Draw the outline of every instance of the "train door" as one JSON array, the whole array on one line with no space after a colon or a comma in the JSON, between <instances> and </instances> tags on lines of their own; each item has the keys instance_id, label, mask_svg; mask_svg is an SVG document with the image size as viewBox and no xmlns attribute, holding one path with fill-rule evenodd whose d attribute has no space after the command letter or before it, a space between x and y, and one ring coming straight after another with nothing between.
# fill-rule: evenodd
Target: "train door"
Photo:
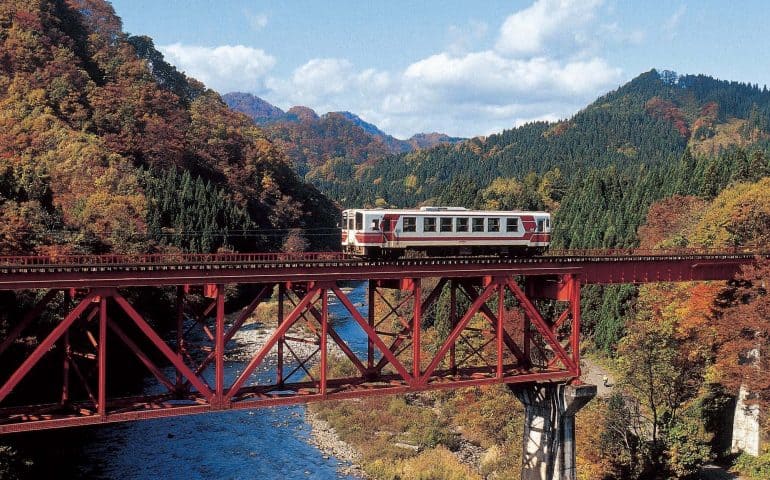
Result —
<instances>
[{"instance_id":1,"label":"train door","mask_svg":"<svg viewBox=\"0 0 770 480\"><path fill-rule=\"evenodd\" d=\"M354 212L350 210L343 211L342 224L342 241L343 245L347 245L351 246L355 244L354 219Z\"/></svg>"},{"instance_id":2,"label":"train door","mask_svg":"<svg viewBox=\"0 0 770 480\"><path fill-rule=\"evenodd\" d=\"M385 215L381 222L381 228L383 235L383 242L391 241L394 225L392 219Z\"/></svg>"},{"instance_id":3,"label":"train door","mask_svg":"<svg viewBox=\"0 0 770 480\"><path fill-rule=\"evenodd\" d=\"M381 228L383 235L385 243L395 241L395 236L394 232L400 216L396 215L386 214L383 218L381 224Z\"/></svg>"}]
</instances>

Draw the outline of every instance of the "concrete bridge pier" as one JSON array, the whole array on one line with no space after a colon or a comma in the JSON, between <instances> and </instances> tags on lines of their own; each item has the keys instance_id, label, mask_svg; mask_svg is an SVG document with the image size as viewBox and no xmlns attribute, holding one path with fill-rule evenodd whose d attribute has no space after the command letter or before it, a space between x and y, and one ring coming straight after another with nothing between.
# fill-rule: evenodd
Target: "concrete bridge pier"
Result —
<instances>
[{"instance_id":1,"label":"concrete bridge pier","mask_svg":"<svg viewBox=\"0 0 770 480\"><path fill-rule=\"evenodd\" d=\"M523 442L523 451L522 480L576 480L575 451L575 414L596 396L597 389L596 385L538 384L508 386L525 407L525 424Z\"/></svg>"},{"instance_id":2,"label":"concrete bridge pier","mask_svg":"<svg viewBox=\"0 0 770 480\"><path fill-rule=\"evenodd\" d=\"M751 395L744 385L741 385L737 399L733 420L733 424L731 444L731 450L733 453L744 452L755 457L761 455L761 444L760 413L758 405L750 402Z\"/></svg>"}]
</instances>

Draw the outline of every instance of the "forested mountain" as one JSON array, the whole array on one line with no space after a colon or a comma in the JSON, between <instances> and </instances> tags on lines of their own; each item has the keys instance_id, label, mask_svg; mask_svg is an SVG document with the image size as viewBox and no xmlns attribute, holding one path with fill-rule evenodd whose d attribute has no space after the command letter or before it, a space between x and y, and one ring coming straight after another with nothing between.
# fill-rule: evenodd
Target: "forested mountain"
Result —
<instances>
[{"instance_id":1,"label":"forested mountain","mask_svg":"<svg viewBox=\"0 0 770 480\"><path fill-rule=\"evenodd\" d=\"M380 159L390 154L408 152L431 147L442 144L455 144L464 140L438 133L418 134L406 140L400 140L383 132L374 125L349 112L330 112L320 116L310 108L298 106L293 107L286 112L251 94L235 92L224 95L223 99L232 109L246 114L264 128L267 136L285 151L300 175L304 175L332 161L359 164Z\"/></svg>"},{"instance_id":2,"label":"forested mountain","mask_svg":"<svg viewBox=\"0 0 770 480\"><path fill-rule=\"evenodd\" d=\"M198 252L229 248L253 251L279 248L291 229L307 229L315 249L338 237L317 235L336 221L336 207L315 189L303 183L289 167L282 152L245 116L231 111L216 93L167 64L148 37L131 37L121 31L121 22L108 2L101 0L11 0L0 3L0 215L0 253L157 251L175 247Z\"/></svg>"},{"instance_id":3,"label":"forested mountain","mask_svg":"<svg viewBox=\"0 0 770 480\"><path fill-rule=\"evenodd\" d=\"M440 145L457 144L467 140L459 137L451 137L443 133L435 132L429 133L419 133L414 135L405 141L411 145L413 150L418 150L431 148Z\"/></svg>"},{"instance_id":4,"label":"forested mountain","mask_svg":"<svg viewBox=\"0 0 770 480\"><path fill-rule=\"evenodd\" d=\"M569 247L620 246L637 244L636 230L652 201L675 193L714 196L731 181L758 175L767 167L768 124L770 117L770 92L755 85L715 80L708 76L679 75L651 70L614 91L603 96L568 120L553 123L535 122L484 138L475 138L462 143L388 157L358 166L344 160L332 163L307 177L344 206L375 205L410 206L429 203L504 208L546 208L556 212L556 245Z\"/></svg>"},{"instance_id":5,"label":"forested mountain","mask_svg":"<svg viewBox=\"0 0 770 480\"><path fill-rule=\"evenodd\" d=\"M748 388L753 402L765 413L770 406L770 386L767 381L767 364L758 360L769 354L770 344L766 317L770 303L765 289L770 277L770 263L764 259L754 266L747 266L730 282L659 283L644 285L636 295L632 286L609 289L606 296L615 300L618 309L594 325L599 342L612 339L613 343L602 344L613 355L618 377L612 397L595 406L595 415L591 427L602 433L594 437L598 442L583 452L596 467L595 478L698 478L699 466L731 451L732 402L741 387ZM770 234L770 179L766 176L756 181L739 181L726 188L715 198L675 195L652 205L639 232L642 248L656 248L683 245L724 249L739 245L765 252ZM738 462L741 478L767 479L769 457L744 455ZM760 430L766 439L770 428L763 413ZM584 303L584 310L593 310Z\"/></svg>"},{"instance_id":6,"label":"forested mountain","mask_svg":"<svg viewBox=\"0 0 770 480\"><path fill-rule=\"evenodd\" d=\"M295 169L302 176L332 159L345 158L357 164L382 158L389 153L387 146L379 139L368 134L361 128L352 123L339 113L328 113L320 117L311 109L304 107L293 107L286 113L289 120L262 125L266 135L290 158Z\"/></svg>"}]
</instances>

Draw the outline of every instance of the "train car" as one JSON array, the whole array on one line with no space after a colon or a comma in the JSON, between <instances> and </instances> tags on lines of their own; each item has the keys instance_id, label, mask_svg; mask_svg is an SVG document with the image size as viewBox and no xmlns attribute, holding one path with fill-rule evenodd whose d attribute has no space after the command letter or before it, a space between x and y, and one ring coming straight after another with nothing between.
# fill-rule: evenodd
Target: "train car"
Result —
<instances>
[{"instance_id":1,"label":"train car","mask_svg":"<svg viewBox=\"0 0 770 480\"><path fill-rule=\"evenodd\" d=\"M410 251L420 252L430 256L493 254L503 256L534 255L543 253L550 243L551 223L550 213L535 211L497 211L473 210L457 207L423 207L418 209L347 209L342 212L342 247L345 252L368 258L397 258Z\"/></svg>"}]
</instances>

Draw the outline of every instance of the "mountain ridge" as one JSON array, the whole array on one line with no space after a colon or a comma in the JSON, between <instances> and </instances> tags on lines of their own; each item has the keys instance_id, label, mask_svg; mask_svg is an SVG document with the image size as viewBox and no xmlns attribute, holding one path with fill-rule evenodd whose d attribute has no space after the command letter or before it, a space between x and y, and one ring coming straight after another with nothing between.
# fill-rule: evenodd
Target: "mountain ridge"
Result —
<instances>
[{"instance_id":1,"label":"mountain ridge","mask_svg":"<svg viewBox=\"0 0 770 480\"><path fill-rule=\"evenodd\" d=\"M282 144L299 172L304 174L334 158L342 158L353 159L355 164L369 162L389 154L410 152L443 144L455 144L465 140L439 133L418 133L405 140L398 139L384 132L375 125L362 119L350 111L329 112L319 115L312 109L302 106L294 106L286 112L255 95L239 92L230 92L221 97L233 109L249 116L273 139ZM339 138L331 138L332 133Z\"/></svg>"}]
</instances>

